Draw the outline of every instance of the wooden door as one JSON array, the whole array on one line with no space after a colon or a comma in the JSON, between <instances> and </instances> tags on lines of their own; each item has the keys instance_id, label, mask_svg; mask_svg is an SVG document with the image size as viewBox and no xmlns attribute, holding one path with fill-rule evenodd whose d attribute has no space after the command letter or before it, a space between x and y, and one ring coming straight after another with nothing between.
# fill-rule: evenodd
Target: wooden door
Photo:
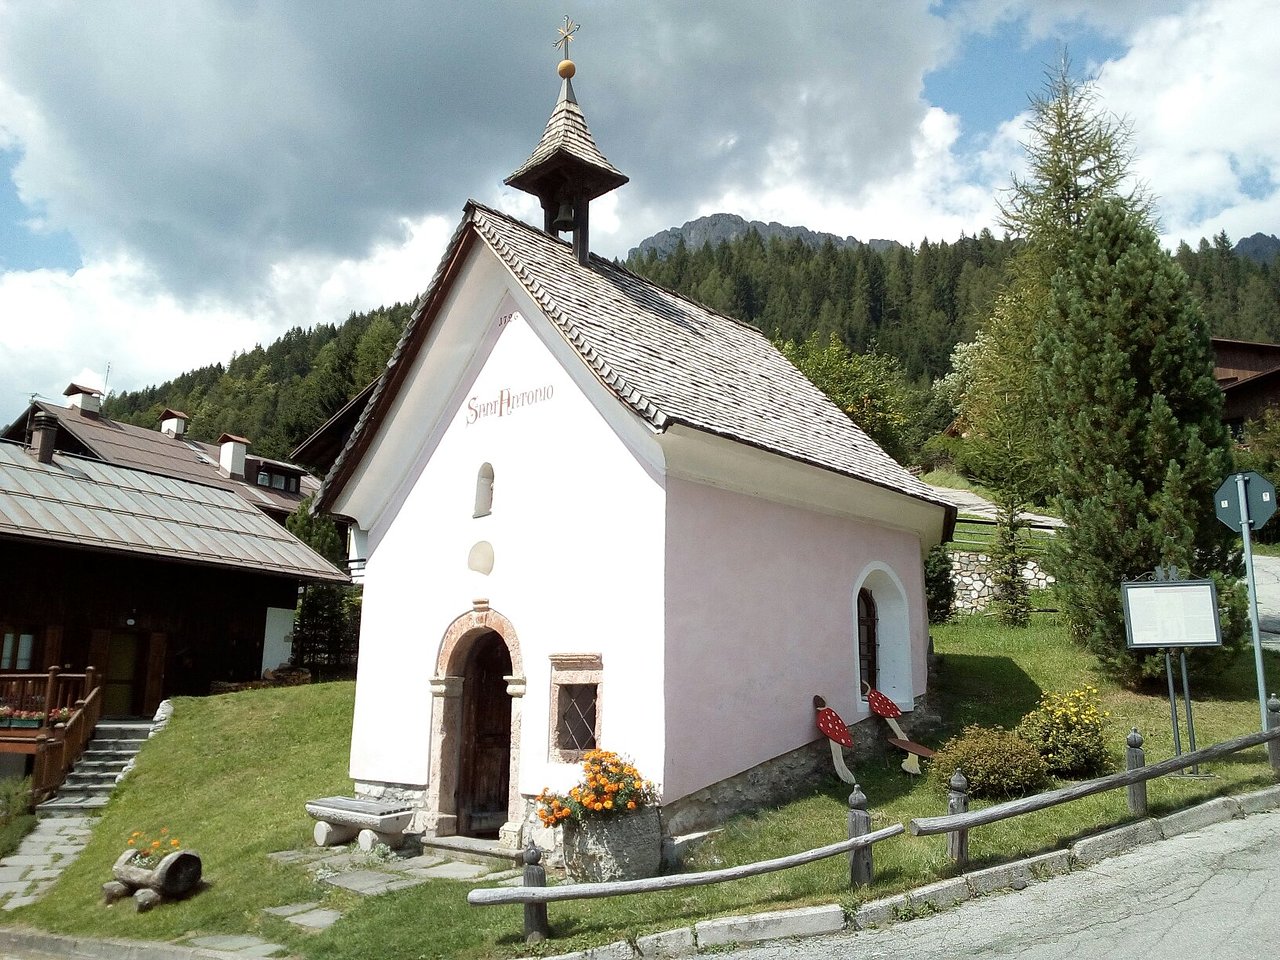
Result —
<instances>
[{"instance_id":1,"label":"wooden door","mask_svg":"<svg viewBox=\"0 0 1280 960\"><path fill-rule=\"evenodd\" d=\"M463 685L463 723L458 802L458 833L478 837L495 837L508 816L508 796L511 749L511 702L505 677L511 674L511 660L504 641L497 633L491 631L476 640L468 656Z\"/></svg>"},{"instance_id":2,"label":"wooden door","mask_svg":"<svg viewBox=\"0 0 1280 960\"><path fill-rule=\"evenodd\" d=\"M144 661L143 654L146 645L139 634L131 632L112 632L107 646L103 677L103 698L102 715L109 717L135 716L140 708L140 666Z\"/></svg>"}]
</instances>

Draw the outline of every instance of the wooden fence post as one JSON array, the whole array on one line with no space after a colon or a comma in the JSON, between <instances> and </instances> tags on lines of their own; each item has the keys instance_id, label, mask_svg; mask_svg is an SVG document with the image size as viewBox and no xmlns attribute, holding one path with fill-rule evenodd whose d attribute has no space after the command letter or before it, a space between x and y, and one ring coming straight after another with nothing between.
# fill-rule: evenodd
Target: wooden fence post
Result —
<instances>
[{"instance_id":1,"label":"wooden fence post","mask_svg":"<svg viewBox=\"0 0 1280 960\"><path fill-rule=\"evenodd\" d=\"M1142 768L1145 764L1145 753L1143 749L1144 740L1135 726L1126 739L1127 746L1126 763L1126 769L1131 771ZM1127 788L1128 807L1131 814L1142 817L1147 815L1147 781L1142 781L1137 783L1130 784Z\"/></svg>"},{"instance_id":2,"label":"wooden fence post","mask_svg":"<svg viewBox=\"0 0 1280 960\"><path fill-rule=\"evenodd\" d=\"M847 818L849 840L866 835L870 830L870 815L867 809L867 798L859 785L855 783L848 799L849 810ZM849 851L850 881L852 887L858 887L870 884L873 874L873 848L869 846Z\"/></svg>"},{"instance_id":3,"label":"wooden fence post","mask_svg":"<svg viewBox=\"0 0 1280 960\"><path fill-rule=\"evenodd\" d=\"M952 815L964 813L968 811L968 781L958 768L950 779L948 798L948 813ZM956 830L947 833L947 848L948 856L953 862L962 867L968 863L968 830Z\"/></svg>"},{"instance_id":4,"label":"wooden fence post","mask_svg":"<svg viewBox=\"0 0 1280 960\"><path fill-rule=\"evenodd\" d=\"M525 903L524 908L524 932L526 943L532 944L545 941L550 935L546 903ZM523 885L527 887L546 887L546 869L540 865L541 851L531 840L523 855L524 868L523 877Z\"/></svg>"},{"instance_id":5,"label":"wooden fence post","mask_svg":"<svg viewBox=\"0 0 1280 960\"><path fill-rule=\"evenodd\" d=\"M1274 692L1269 697L1266 705L1267 709L1268 730L1274 730L1280 727L1280 700ZM1280 740L1270 740L1267 745L1268 757L1275 776L1280 780Z\"/></svg>"}]
</instances>

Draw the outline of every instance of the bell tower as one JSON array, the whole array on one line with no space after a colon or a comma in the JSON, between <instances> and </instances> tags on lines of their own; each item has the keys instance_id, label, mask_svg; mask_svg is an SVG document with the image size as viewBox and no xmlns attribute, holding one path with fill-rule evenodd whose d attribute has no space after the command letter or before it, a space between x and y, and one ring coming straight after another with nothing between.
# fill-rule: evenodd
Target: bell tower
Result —
<instances>
[{"instance_id":1,"label":"bell tower","mask_svg":"<svg viewBox=\"0 0 1280 960\"><path fill-rule=\"evenodd\" d=\"M628 178L613 166L597 148L576 98L571 81L577 67L568 56L568 47L578 26L567 17L555 45L563 49L564 58L559 63L557 72L562 79L561 91L541 139L528 159L504 181L508 185L537 196L544 212L544 231L554 235L572 232L574 255L583 267L589 264L589 201L628 182Z\"/></svg>"}]
</instances>

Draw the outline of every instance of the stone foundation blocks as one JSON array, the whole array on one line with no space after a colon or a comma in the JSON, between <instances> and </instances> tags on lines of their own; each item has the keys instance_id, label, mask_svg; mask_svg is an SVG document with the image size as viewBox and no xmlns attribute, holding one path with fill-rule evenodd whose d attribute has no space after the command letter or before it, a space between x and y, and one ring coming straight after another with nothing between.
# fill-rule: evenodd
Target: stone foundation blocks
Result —
<instances>
[{"instance_id":1,"label":"stone foundation blocks","mask_svg":"<svg viewBox=\"0 0 1280 960\"><path fill-rule=\"evenodd\" d=\"M699 948L721 945L834 933L845 929L844 909L838 904L821 906L704 921L694 927Z\"/></svg>"}]
</instances>

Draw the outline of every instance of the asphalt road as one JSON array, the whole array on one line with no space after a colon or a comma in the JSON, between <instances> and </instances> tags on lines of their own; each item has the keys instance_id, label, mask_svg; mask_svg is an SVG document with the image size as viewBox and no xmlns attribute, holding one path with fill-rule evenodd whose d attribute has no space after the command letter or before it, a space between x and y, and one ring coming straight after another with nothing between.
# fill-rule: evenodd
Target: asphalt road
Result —
<instances>
[{"instance_id":1,"label":"asphalt road","mask_svg":"<svg viewBox=\"0 0 1280 960\"><path fill-rule=\"evenodd\" d=\"M930 917L899 923L887 929L768 944L724 954L737 960L798 960L802 958L856 958L860 960L940 960L960 957L998 960L1147 960L1151 958L1213 958L1217 960L1251 960L1276 955L1280 924L1280 812L1271 812L1218 824L1200 831L1148 845L1090 868L1031 885L1021 891L983 897Z\"/></svg>"},{"instance_id":2,"label":"asphalt road","mask_svg":"<svg viewBox=\"0 0 1280 960\"><path fill-rule=\"evenodd\" d=\"M1263 647L1280 651L1280 557L1260 556L1255 555L1253 559L1255 587L1257 591L1260 632Z\"/></svg>"}]
</instances>

